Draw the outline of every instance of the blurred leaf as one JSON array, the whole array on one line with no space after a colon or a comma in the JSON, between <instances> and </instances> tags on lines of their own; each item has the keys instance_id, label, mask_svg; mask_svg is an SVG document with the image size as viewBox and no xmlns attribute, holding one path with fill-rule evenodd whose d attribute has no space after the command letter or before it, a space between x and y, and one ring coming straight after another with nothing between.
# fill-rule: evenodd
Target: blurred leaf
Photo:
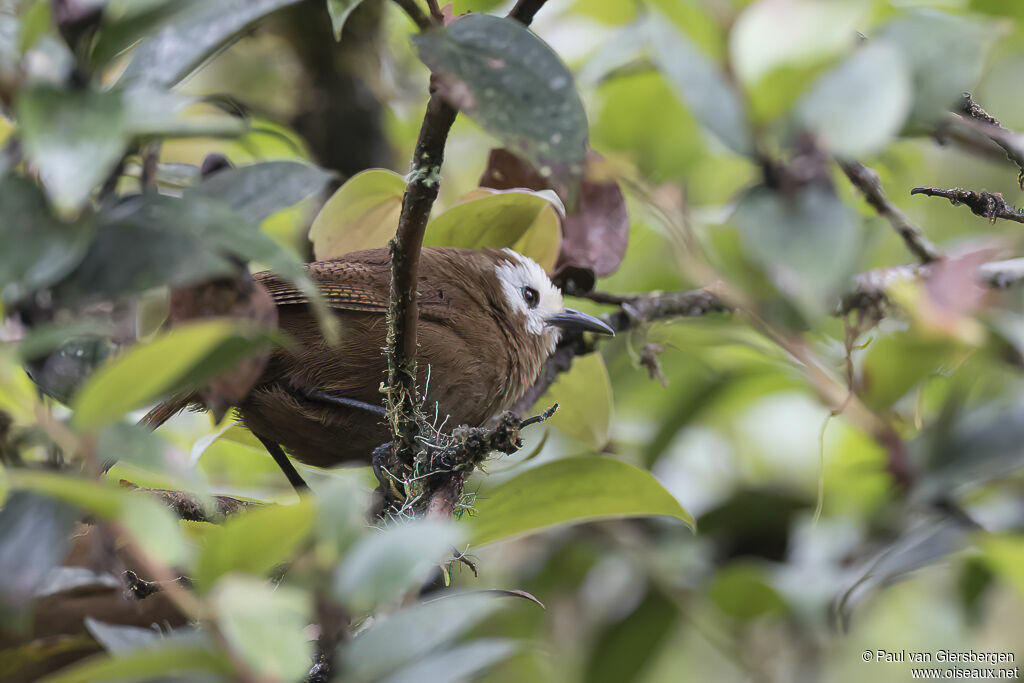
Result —
<instances>
[{"instance_id":1,"label":"blurred leaf","mask_svg":"<svg viewBox=\"0 0 1024 683\"><path fill-rule=\"evenodd\" d=\"M67 404L84 383L102 363L106 361L117 348L110 337L105 335L86 335L69 340L56 350L27 362L25 368L26 372L44 393L62 403Z\"/></svg>"},{"instance_id":2,"label":"blurred leaf","mask_svg":"<svg viewBox=\"0 0 1024 683\"><path fill-rule=\"evenodd\" d=\"M4 302L14 302L24 298L35 290L51 285L71 271L83 257L92 234L91 226L85 220L75 225L63 224L52 216L44 198L35 185L27 179L12 175L0 180L0 206L3 206L4 217L0 224L0 242L8 246L0 251L0 293Z\"/></svg>"},{"instance_id":3,"label":"blurred leaf","mask_svg":"<svg viewBox=\"0 0 1024 683\"><path fill-rule=\"evenodd\" d=\"M214 3L201 2L178 14L168 23L141 43L135 50L132 59L122 77L122 82L155 84L169 86L177 83L223 46L264 16L280 8L293 4L298 0L222 0Z\"/></svg>"},{"instance_id":4,"label":"blurred leaf","mask_svg":"<svg viewBox=\"0 0 1024 683\"><path fill-rule=\"evenodd\" d=\"M133 347L101 368L74 397L74 424L81 429L93 429L113 423L126 413L175 392L196 387L204 380L233 365L242 357L267 345L272 337L266 328L229 320L213 320L182 326L160 336L151 342Z\"/></svg>"},{"instance_id":5,"label":"blurred leaf","mask_svg":"<svg viewBox=\"0 0 1024 683\"><path fill-rule=\"evenodd\" d=\"M911 71L914 91L913 107L910 116L910 124L929 125L956 102L963 92L971 90L980 76L986 54L993 40L993 34L988 26L979 22L931 10L917 10L891 22L878 32L877 39L894 47L901 52Z\"/></svg>"},{"instance_id":6,"label":"blurred leaf","mask_svg":"<svg viewBox=\"0 0 1024 683\"><path fill-rule=\"evenodd\" d=\"M458 203L428 223L424 239L424 246L449 246L479 249L490 247L525 248L521 253L538 261L547 270L551 269L558 254L560 226L558 216L550 198L538 193L526 191L500 191L481 188L472 192ZM531 237L537 247L526 253Z\"/></svg>"},{"instance_id":7,"label":"blurred leaf","mask_svg":"<svg viewBox=\"0 0 1024 683\"><path fill-rule=\"evenodd\" d=\"M151 471L161 471L167 464L163 456L164 441L150 429L142 425L123 422L116 422L99 433L96 445L97 454L105 465L114 461L133 465Z\"/></svg>"},{"instance_id":8,"label":"blurred leaf","mask_svg":"<svg viewBox=\"0 0 1024 683\"><path fill-rule=\"evenodd\" d=\"M233 675L234 669L226 656L203 647L172 644L136 650L120 656L108 655L92 657L67 667L44 679L45 683L81 683L85 681L149 680L200 672L227 677Z\"/></svg>"},{"instance_id":9,"label":"blurred leaf","mask_svg":"<svg viewBox=\"0 0 1024 683\"><path fill-rule=\"evenodd\" d=\"M659 17L649 22L648 29L654 60L660 69L675 86L691 111L702 125L735 153L748 156L754 151L749 126L741 99L719 66L713 63L689 41L688 37L678 31L665 19Z\"/></svg>"},{"instance_id":10,"label":"blurred leaf","mask_svg":"<svg viewBox=\"0 0 1024 683\"><path fill-rule=\"evenodd\" d=\"M970 0L969 7L971 11L1001 16L1008 16L1015 17L1020 20L1024 20L1024 5L1014 0Z\"/></svg>"},{"instance_id":11,"label":"blurred leaf","mask_svg":"<svg viewBox=\"0 0 1024 683\"><path fill-rule=\"evenodd\" d=\"M559 409L548 422L560 431L599 452L608 443L612 409L612 387L603 359L598 352L576 357L569 371L559 375L546 394L539 399L536 408L542 410L554 403L558 403Z\"/></svg>"},{"instance_id":12,"label":"blurred leaf","mask_svg":"<svg viewBox=\"0 0 1024 683\"><path fill-rule=\"evenodd\" d=\"M104 8L102 25L89 56L90 62L98 66L105 65L125 51L140 39L158 31L161 24L199 0L109 0Z\"/></svg>"},{"instance_id":13,"label":"blurred leaf","mask_svg":"<svg viewBox=\"0 0 1024 683\"><path fill-rule=\"evenodd\" d=\"M709 591L710 598L723 613L742 621L748 621L770 613L784 614L786 610L785 600L765 579L764 570L749 564L730 564L720 569L715 575Z\"/></svg>"},{"instance_id":14,"label":"blurred leaf","mask_svg":"<svg viewBox=\"0 0 1024 683\"><path fill-rule=\"evenodd\" d=\"M327 8L330 15L335 38L337 40L341 40L344 25L350 14L361 4L363 0L327 0Z\"/></svg>"},{"instance_id":15,"label":"blurred leaf","mask_svg":"<svg viewBox=\"0 0 1024 683\"><path fill-rule=\"evenodd\" d=\"M66 566L62 565L53 568L46 576L44 581L36 588L32 596L34 598L40 598L65 593L81 591L100 591L114 589L122 589L123 585L119 579L110 573L98 573L81 566Z\"/></svg>"},{"instance_id":16,"label":"blurred leaf","mask_svg":"<svg viewBox=\"0 0 1024 683\"><path fill-rule=\"evenodd\" d=\"M155 499L138 492L106 486L96 481L85 480L54 472L18 470L7 472L12 488L30 491L72 504L106 519L120 523L131 533L135 540L146 553L163 562L174 564L184 561L189 551L180 532L177 519L167 507Z\"/></svg>"},{"instance_id":17,"label":"blurred leaf","mask_svg":"<svg viewBox=\"0 0 1024 683\"><path fill-rule=\"evenodd\" d=\"M255 508L233 516L224 524L210 531L203 549L197 560L195 577L197 588L202 591L209 590L221 576L235 571L261 575L290 558L293 554L306 540L313 528L315 509L311 499L305 498L295 505L272 505Z\"/></svg>"},{"instance_id":18,"label":"blurred leaf","mask_svg":"<svg viewBox=\"0 0 1024 683\"><path fill-rule=\"evenodd\" d=\"M363 537L351 547L335 571L333 591L337 599L356 613L367 612L400 596L406 591L426 579L431 569L448 559L464 540L463 529L448 520L416 520L408 522L397 522Z\"/></svg>"},{"instance_id":19,"label":"blurred leaf","mask_svg":"<svg viewBox=\"0 0 1024 683\"><path fill-rule=\"evenodd\" d=\"M752 85L780 66L808 64L825 56L839 53L853 45L856 39L856 27L867 6L865 0L758 0L747 7L733 26L730 37L730 52L732 65L743 84Z\"/></svg>"},{"instance_id":20,"label":"blurred leaf","mask_svg":"<svg viewBox=\"0 0 1024 683\"><path fill-rule=\"evenodd\" d=\"M431 69L437 80L439 92L454 106L501 140L506 147L533 163L544 177L568 180L582 175L588 133L586 115L571 73L548 45L516 20L481 14L470 14L457 19L444 29L414 36L421 60Z\"/></svg>"},{"instance_id":21,"label":"blurred leaf","mask_svg":"<svg viewBox=\"0 0 1024 683\"><path fill-rule=\"evenodd\" d=\"M943 366L951 361L956 346L948 340L929 338L910 332L900 332L879 337L870 345L864 358L859 394L868 406L880 410L888 409L914 387L927 378L940 372Z\"/></svg>"},{"instance_id":22,"label":"blurred leaf","mask_svg":"<svg viewBox=\"0 0 1024 683\"><path fill-rule=\"evenodd\" d=\"M649 586L644 600L628 615L602 631L591 649L584 678L589 683L617 683L639 679L649 664L653 661L678 622L679 614L675 606L657 589Z\"/></svg>"},{"instance_id":23,"label":"blurred leaf","mask_svg":"<svg viewBox=\"0 0 1024 683\"><path fill-rule=\"evenodd\" d=\"M86 202L91 192L107 178L117 165L125 151L130 138L126 123L126 116L121 95L116 91L67 90L48 85L38 85L20 90L15 106L17 117L27 156L37 168L43 184L58 210L64 214L74 214Z\"/></svg>"},{"instance_id":24,"label":"blurred leaf","mask_svg":"<svg viewBox=\"0 0 1024 683\"><path fill-rule=\"evenodd\" d=\"M747 255L760 264L771 274L775 286L792 298L814 310L822 311L831 306L838 291L846 282L857 263L860 240L860 216L840 200L830 188L810 185L789 196L763 187L754 188L744 195L737 206L731 220L739 229Z\"/></svg>"},{"instance_id":25,"label":"blurred leaf","mask_svg":"<svg viewBox=\"0 0 1024 683\"><path fill-rule=\"evenodd\" d=\"M661 423L655 435L648 440L642 452L642 464L648 468L654 465L670 446L681 430L688 426L723 393L730 388L737 379L735 373L710 373L693 374L664 402L667 404L666 417Z\"/></svg>"},{"instance_id":26,"label":"blurred leaf","mask_svg":"<svg viewBox=\"0 0 1024 683\"><path fill-rule=\"evenodd\" d=\"M1007 534L980 534L975 538L984 555L984 559L993 570L1015 587L1019 594L1024 595L1024 538L1019 535Z\"/></svg>"},{"instance_id":27,"label":"blurred leaf","mask_svg":"<svg viewBox=\"0 0 1024 683\"><path fill-rule=\"evenodd\" d=\"M472 546L479 546L555 526L592 520L638 516L664 515L674 517L694 528L694 520L672 495L648 472L622 462L598 456L588 456L562 459L535 467L495 487L481 492L474 503L476 512L469 520Z\"/></svg>"},{"instance_id":28,"label":"blurred leaf","mask_svg":"<svg viewBox=\"0 0 1024 683\"><path fill-rule=\"evenodd\" d=\"M313 244L315 259L326 260L351 252L385 246L395 234L406 184L403 177L391 171L380 169L371 169L357 174L346 181L323 206L311 226L309 236Z\"/></svg>"},{"instance_id":29,"label":"blurred leaf","mask_svg":"<svg viewBox=\"0 0 1024 683\"><path fill-rule=\"evenodd\" d=\"M202 180L198 187L186 194L186 199L191 193L216 199L234 209L251 221L258 224L271 215L295 204L321 191L332 177L332 173L310 164L291 161L270 161L241 167L221 170Z\"/></svg>"},{"instance_id":30,"label":"blurred leaf","mask_svg":"<svg viewBox=\"0 0 1024 683\"><path fill-rule=\"evenodd\" d=\"M499 607L498 596L481 593L464 593L451 595L409 607L392 614L386 619L374 622L372 626L341 647L338 658L345 670L359 680L377 680L407 664L435 651L484 619Z\"/></svg>"},{"instance_id":31,"label":"blurred leaf","mask_svg":"<svg viewBox=\"0 0 1024 683\"><path fill-rule=\"evenodd\" d=\"M301 680L311 667L313 656L313 642L309 641L304 631L309 622L310 598L306 592L285 585L271 586L261 580L245 576L226 576L219 581L211 597L212 603L217 612L220 629L229 645L252 669L271 680L288 681Z\"/></svg>"},{"instance_id":32,"label":"blurred leaf","mask_svg":"<svg viewBox=\"0 0 1024 683\"><path fill-rule=\"evenodd\" d=\"M870 43L858 50L844 62L821 77L797 105L797 116L833 153L848 157L875 153L894 138L902 128L911 105L913 95L909 73L899 52L884 43Z\"/></svg>"},{"instance_id":33,"label":"blurred leaf","mask_svg":"<svg viewBox=\"0 0 1024 683\"><path fill-rule=\"evenodd\" d=\"M77 511L64 503L26 491L14 491L7 499L0 513L0 607L20 607L28 603L49 572L63 560L69 547L71 534L78 516Z\"/></svg>"},{"instance_id":34,"label":"blurred leaf","mask_svg":"<svg viewBox=\"0 0 1024 683\"><path fill-rule=\"evenodd\" d=\"M959 415L943 415L913 443L914 447L925 451L927 469L916 483L913 493L914 500L942 498L954 492L968 490L1008 476L1024 467L1024 404L1018 402L1007 406L994 401Z\"/></svg>"},{"instance_id":35,"label":"blurred leaf","mask_svg":"<svg viewBox=\"0 0 1024 683\"><path fill-rule=\"evenodd\" d=\"M420 683L424 681L440 681L471 680L487 668L509 657L522 647L519 643L506 639L476 639L464 645L460 645L440 653L427 656L384 679L385 683Z\"/></svg>"},{"instance_id":36,"label":"blurred leaf","mask_svg":"<svg viewBox=\"0 0 1024 683\"><path fill-rule=\"evenodd\" d=\"M103 647L106 651L116 655L121 655L153 644L163 636L156 629L107 623L86 615L84 625L89 632Z\"/></svg>"}]
</instances>

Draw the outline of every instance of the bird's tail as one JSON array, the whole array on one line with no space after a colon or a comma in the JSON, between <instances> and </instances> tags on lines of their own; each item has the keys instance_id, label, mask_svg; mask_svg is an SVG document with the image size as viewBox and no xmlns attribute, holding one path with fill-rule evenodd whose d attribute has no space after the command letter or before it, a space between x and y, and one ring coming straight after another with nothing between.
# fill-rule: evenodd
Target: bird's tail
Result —
<instances>
[{"instance_id":1,"label":"bird's tail","mask_svg":"<svg viewBox=\"0 0 1024 683\"><path fill-rule=\"evenodd\" d=\"M188 394L173 397L157 405L152 409L140 420L139 424L147 427L152 430L156 429L169 419L192 404L199 400L195 394Z\"/></svg>"}]
</instances>

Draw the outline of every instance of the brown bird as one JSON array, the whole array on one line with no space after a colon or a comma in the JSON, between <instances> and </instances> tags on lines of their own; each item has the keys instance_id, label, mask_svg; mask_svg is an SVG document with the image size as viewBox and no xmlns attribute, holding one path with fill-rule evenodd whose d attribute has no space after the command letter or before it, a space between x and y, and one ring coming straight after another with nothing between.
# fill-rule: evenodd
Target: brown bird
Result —
<instances>
[{"instance_id":1,"label":"brown bird","mask_svg":"<svg viewBox=\"0 0 1024 683\"><path fill-rule=\"evenodd\" d=\"M342 339L336 347L326 344L304 294L273 273L263 272L253 276L270 294L278 309L278 326L294 340L294 344L275 350L254 388L237 407L242 422L266 445L295 485L294 472L275 444L279 444L298 460L317 466L329 466L348 461L369 461L374 448L391 439L383 420L381 384L387 377L383 354L390 283L390 260L386 248L351 253L332 260L307 264L308 270L339 319ZM536 380L543 364L555 348L562 327L612 334L612 329L597 318L564 307L561 293L536 262L511 250L423 248L419 268L418 380L426 409L450 429L459 425L480 426L512 406ZM202 407L197 393L159 404L143 420L154 428L186 406Z\"/></svg>"}]
</instances>

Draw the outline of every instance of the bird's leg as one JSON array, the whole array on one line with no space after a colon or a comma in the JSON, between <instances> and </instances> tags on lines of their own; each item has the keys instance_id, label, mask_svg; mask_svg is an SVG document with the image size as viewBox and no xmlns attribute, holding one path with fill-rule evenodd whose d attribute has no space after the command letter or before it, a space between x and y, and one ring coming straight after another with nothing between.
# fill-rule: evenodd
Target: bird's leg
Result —
<instances>
[{"instance_id":1,"label":"bird's leg","mask_svg":"<svg viewBox=\"0 0 1024 683\"><path fill-rule=\"evenodd\" d=\"M314 400L366 411L382 417L386 415L384 407L375 405L361 401L333 395L317 390L303 392L306 397Z\"/></svg>"},{"instance_id":2,"label":"bird's leg","mask_svg":"<svg viewBox=\"0 0 1024 683\"><path fill-rule=\"evenodd\" d=\"M282 471L290 483L297 493L301 494L309 489L308 485L294 467L281 447L276 442L265 439L259 435L255 435L264 446Z\"/></svg>"}]
</instances>

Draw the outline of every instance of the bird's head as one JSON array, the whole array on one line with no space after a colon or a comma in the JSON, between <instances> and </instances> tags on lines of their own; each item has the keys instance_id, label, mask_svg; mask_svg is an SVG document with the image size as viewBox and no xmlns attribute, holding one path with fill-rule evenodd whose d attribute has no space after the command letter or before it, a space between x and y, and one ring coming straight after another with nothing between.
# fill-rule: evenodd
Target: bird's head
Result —
<instances>
[{"instance_id":1,"label":"bird's head","mask_svg":"<svg viewBox=\"0 0 1024 683\"><path fill-rule=\"evenodd\" d=\"M507 248L502 250L504 257L498 261L495 271L506 300L511 310L520 314L524 320L527 333L541 337L549 354L554 350L562 329L574 329L614 335L613 329L598 318L564 306L561 291L551 281L541 266L531 259Z\"/></svg>"}]
</instances>

